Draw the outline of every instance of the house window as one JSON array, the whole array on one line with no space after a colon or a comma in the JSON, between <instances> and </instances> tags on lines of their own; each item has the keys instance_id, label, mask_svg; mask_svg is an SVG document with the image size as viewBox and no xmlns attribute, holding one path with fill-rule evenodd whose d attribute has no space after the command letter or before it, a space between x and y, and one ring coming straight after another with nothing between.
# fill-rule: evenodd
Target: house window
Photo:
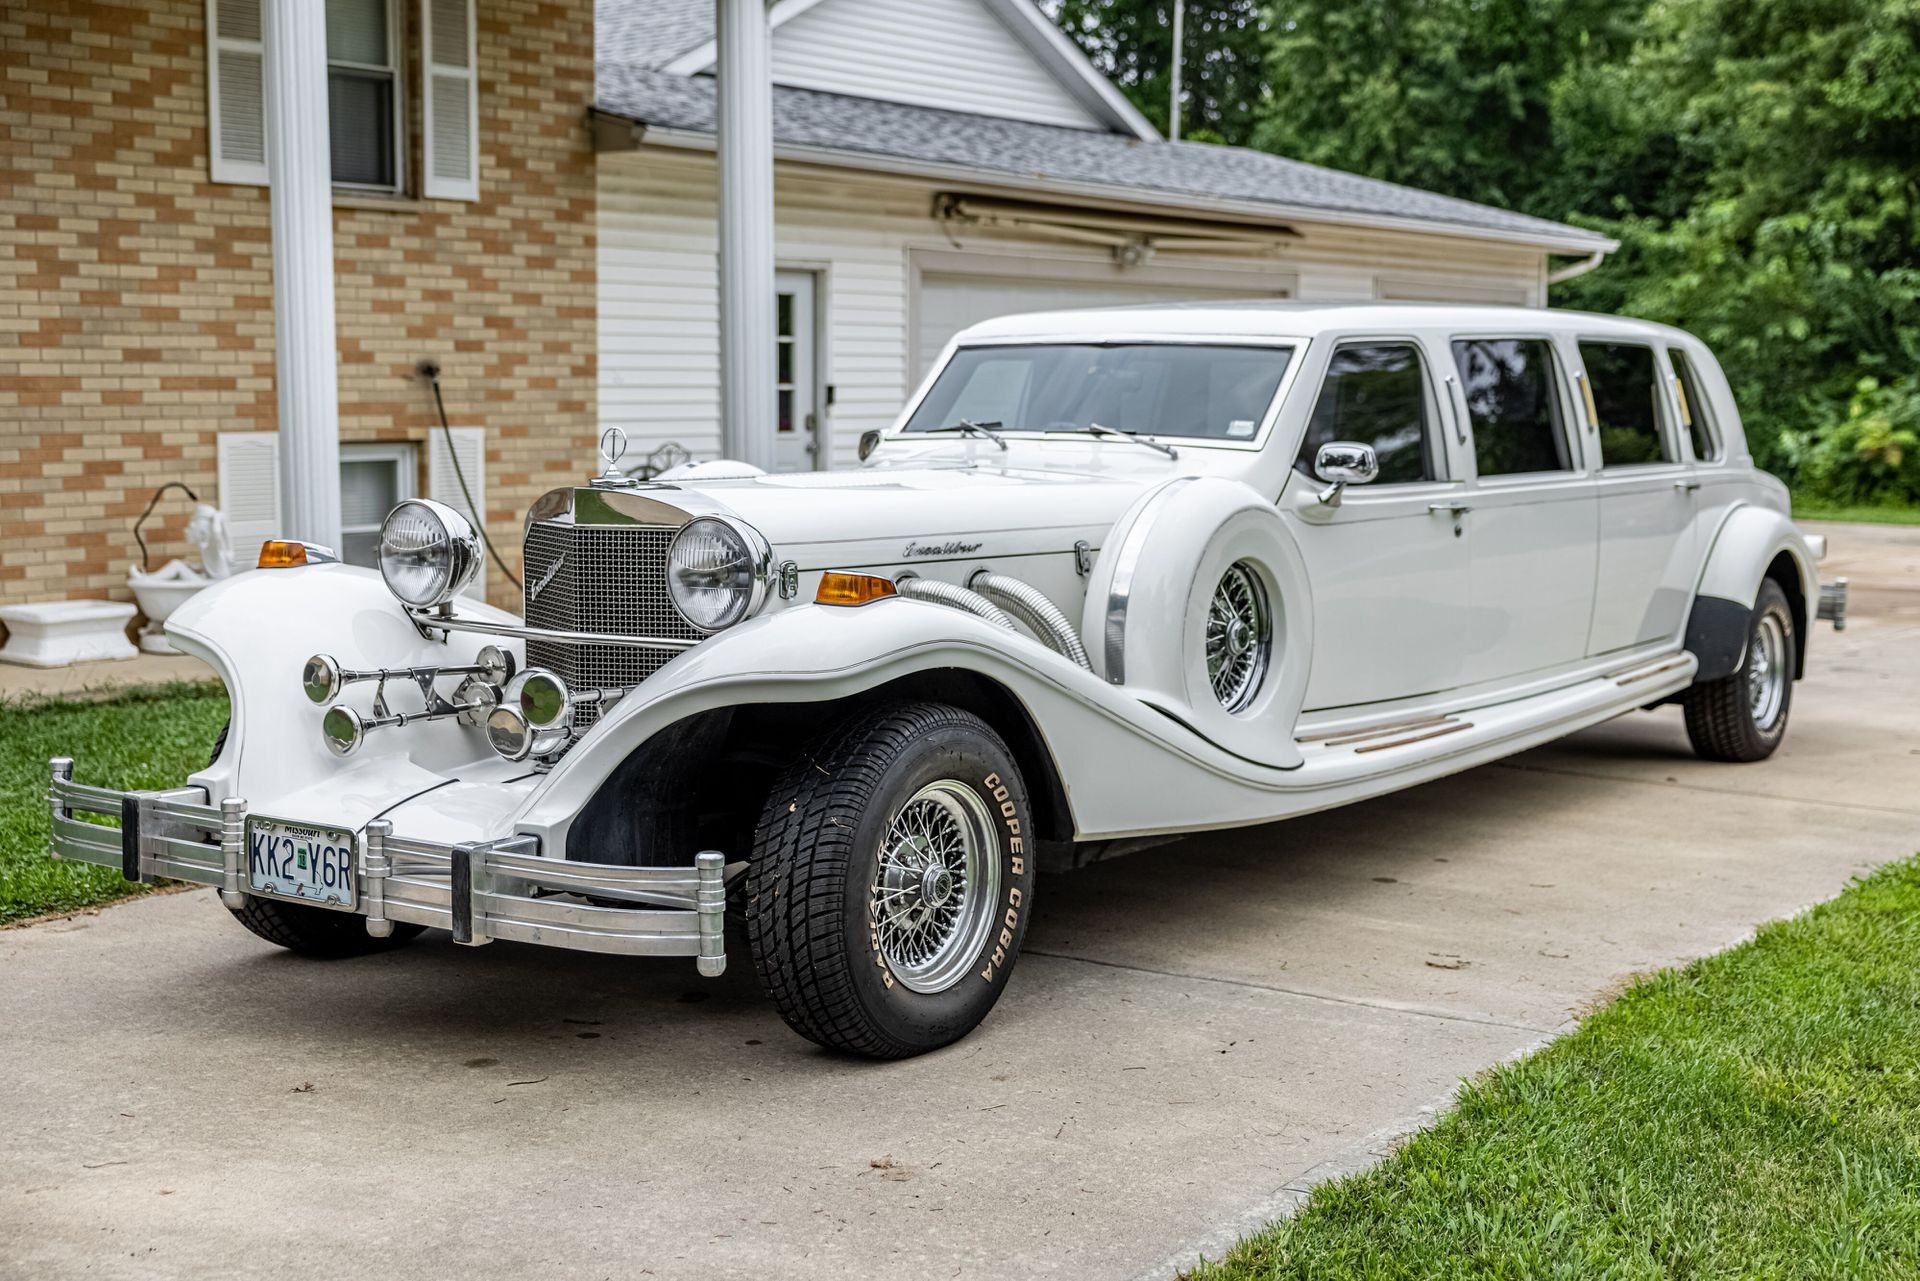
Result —
<instances>
[{"instance_id":1,"label":"house window","mask_svg":"<svg viewBox=\"0 0 1920 1281\"><path fill-rule=\"evenodd\" d=\"M422 123L420 193L430 198L478 200L478 72L473 0L419 0L420 49L410 51L405 39L406 0L325 0L331 177L338 187L398 193L407 189L407 70L410 53L418 53L419 116ZM264 0L207 0L210 171L214 182L263 185L268 181L267 156Z\"/></svg>"},{"instance_id":2,"label":"house window","mask_svg":"<svg viewBox=\"0 0 1920 1281\"><path fill-rule=\"evenodd\" d=\"M400 185L400 85L398 17L396 0L326 0L330 137L333 181L337 185L396 190Z\"/></svg>"},{"instance_id":3,"label":"house window","mask_svg":"<svg viewBox=\"0 0 1920 1281\"><path fill-rule=\"evenodd\" d=\"M342 445L340 467L342 558L346 563L376 568L380 530L387 514L402 500L415 496L416 462L414 447L407 444Z\"/></svg>"}]
</instances>

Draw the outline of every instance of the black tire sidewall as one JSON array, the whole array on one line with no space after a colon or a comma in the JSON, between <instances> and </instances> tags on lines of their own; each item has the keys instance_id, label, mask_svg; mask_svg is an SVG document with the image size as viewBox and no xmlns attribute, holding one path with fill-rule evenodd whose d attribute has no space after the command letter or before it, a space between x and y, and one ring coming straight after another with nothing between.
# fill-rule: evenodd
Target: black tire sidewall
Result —
<instances>
[{"instance_id":1,"label":"black tire sidewall","mask_svg":"<svg viewBox=\"0 0 1920 1281\"><path fill-rule=\"evenodd\" d=\"M918 1049L947 1044L978 1024L999 997L1019 951L1031 907L1034 871L1032 814L1025 786L1010 752L991 732L963 723L950 723L921 734L886 764L856 823L842 904L843 944L853 962L851 980L857 999L877 1029L889 1038ZM992 924L960 980L939 993L914 993L895 977L880 949L874 907L874 886L882 844L895 811L925 785L947 779L969 786L986 805L993 820L1002 877Z\"/></svg>"}]
</instances>

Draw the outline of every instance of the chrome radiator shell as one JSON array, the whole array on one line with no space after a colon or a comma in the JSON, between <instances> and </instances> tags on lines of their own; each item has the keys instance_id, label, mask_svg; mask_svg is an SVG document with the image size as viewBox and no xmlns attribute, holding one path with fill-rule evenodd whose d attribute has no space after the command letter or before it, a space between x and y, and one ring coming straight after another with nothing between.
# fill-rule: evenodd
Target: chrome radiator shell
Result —
<instances>
[{"instance_id":1,"label":"chrome radiator shell","mask_svg":"<svg viewBox=\"0 0 1920 1281\"><path fill-rule=\"evenodd\" d=\"M529 521L524 548L525 617L528 625L560 631L657 637L697 642L706 635L682 618L667 593L665 557L678 526L623 524L585 524L564 518ZM560 674L570 687L614 689L639 684L673 657L674 651L534 639L527 643L527 665L548 668ZM601 714L598 704L584 704L576 710L576 728L585 731Z\"/></svg>"}]
</instances>

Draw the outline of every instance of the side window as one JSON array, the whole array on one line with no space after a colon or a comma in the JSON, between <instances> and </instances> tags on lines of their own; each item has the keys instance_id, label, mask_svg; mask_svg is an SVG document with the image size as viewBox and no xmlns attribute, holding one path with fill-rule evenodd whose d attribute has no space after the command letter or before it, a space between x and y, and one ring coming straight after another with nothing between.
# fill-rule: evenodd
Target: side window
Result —
<instances>
[{"instance_id":1,"label":"side window","mask_svg":"<svg viewBox=\"0 0 1920 1281\"><path fill-rule=\"evenodd\" d=\"M1551 344L1545 339L1522 339L1461 339L1452 344L1472 427L1478 474L1487 476L1573 470L1555 387Z\"/></svg>"},{"instance_id":2,"label":"side window","mask_svg":"<svg viewBox=\"0 0 1920 1281\"><path fill-rule=\"evenodd\" d=\"M1311 478L1319 447L1332 441L1350 441L1374 447L1380 466L1378 484L1409 483L1439 479L1434 457L1431 409L1418 348L1408 343L1351 344L1335 350L1294 467Z\"/></svg>"},{"instance_id":3,"label":"side window","mask_svg":"<svg viewBox=\"0 0 1920 1281\"><path fill-rule=\"evenodd\" d=\"M1660 390L1653 349L1638 344L1583 342L1578 345L1586 371L1598 431L1603 467L1615 467L1677 462L1661 433Z\"/></svg>"},{"instance_id":4,"label":"side window","mask_svg":"<svg viewBox=\"0 0 1920 1281\"><path fill-rule=\"evenodd\" d=\"M1677 396L1683 425L1689 436L1695 458L1703 462L1717 461L1721 456L1719 440L1710 420L1710 404L1698 381L1697 372L1685 353L1677 349L1670 349L1668 353L1675 371Z\"/></svg>"}]
</instances>

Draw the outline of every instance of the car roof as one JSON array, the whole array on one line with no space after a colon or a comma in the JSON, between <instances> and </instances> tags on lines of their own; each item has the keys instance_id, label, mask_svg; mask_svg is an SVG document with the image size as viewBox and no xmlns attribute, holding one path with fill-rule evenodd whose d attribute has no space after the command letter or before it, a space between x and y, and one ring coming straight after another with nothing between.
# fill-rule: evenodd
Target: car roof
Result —
<instances>
[{"instance_id":1,"label":"car roof","mask_svg":"<svg viewBox=\"0 0 1920 1281\"><path fill-rule=\"evenodd\" d=\"M1438 330L1510 331L1516 333L1566 332L1587 335L1674 340L1686 337L1682 331L1652 322L1595 313L1532 307L1445 303L1377 302L1303 302L1283 300L1217 300L1039 312L999 317L976 324L958 334L958 343L1026 338L1062 341L1123 337L1310 337L1356 331L1387 333Z\"/></svg>"}]
</instances>

